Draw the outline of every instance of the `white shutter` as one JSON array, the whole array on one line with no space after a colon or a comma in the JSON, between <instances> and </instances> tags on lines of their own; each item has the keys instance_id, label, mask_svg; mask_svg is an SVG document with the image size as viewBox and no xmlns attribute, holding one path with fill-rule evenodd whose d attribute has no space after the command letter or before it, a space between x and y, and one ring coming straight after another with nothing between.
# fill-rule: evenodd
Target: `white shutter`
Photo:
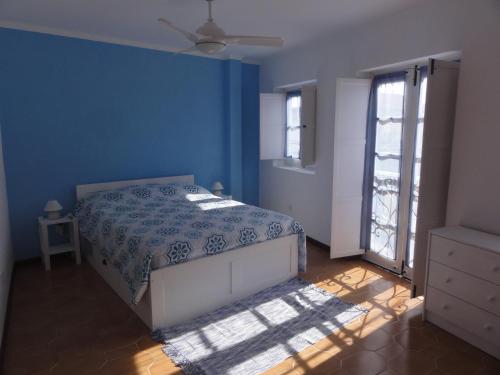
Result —
<instances>
[{"instance_id":1,"label":"white shutter","mask_svg":"<svg viewBox=\"0 0 500 375\"><path fill-rule=\"evenodd\" d=\"M337 258L362 254L364 250L360 248L361 213L366 130L368 104L371 81L367 79L338 79L336 87L336 103L335 108L333 178L332 199L332 213L330 253L331 258Z\"/></svg>"},{"instance_id":2,"label":"white shutter","mask_svg":"<svg viewBox=\"0 0 500 375\"><path fill-rule=\"evenodd\" d=\"M415 238L413 281L415 295L423 295L427 258L427 251L428 233L430 229L441 227L445 225L453 133L458 79L460 63L436 60L430 61L428 69L428 77L425 110L419 193L419 200Z\"/></svg>"},{"instance_id":3,"label":"white shutter","mask_svg":"<svg viewBox=\"0 0 500 375\"><path fill-rule=\"evenodd\" d=\"M301 88L301 113L300 146L300 159L303 167L314 164L315 158L315 145L316 111L316 86L305 86Z\"/></svg>"},{"instance_id":4,"label":"white shutter","mask_svg":"<svg viewBox=\"0 0 500 375\"><path fill-rule=\"evenodd\" d=\"M280 93L278 94L260 94L260 160L269 160L282 159L284 155L285 113L285 95Z\"/></svg>"}]
</instances>

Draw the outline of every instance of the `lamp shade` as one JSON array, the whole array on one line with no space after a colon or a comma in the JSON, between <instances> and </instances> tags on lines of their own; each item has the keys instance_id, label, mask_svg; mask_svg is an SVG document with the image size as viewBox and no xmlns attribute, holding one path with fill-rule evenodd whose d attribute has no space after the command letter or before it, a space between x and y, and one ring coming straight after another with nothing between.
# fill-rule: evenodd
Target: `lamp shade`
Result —
<instances>
[{"instance_id":1,"label":"lamp shade","mask_svg":"<svg viewBox=\"0 0 500 375\"><path fill-rule=\"evenodd\" d=\"M220 181L216 181L213 185L212 188L213 194L217 196L221 196L224 188L221 182Z\"/></svg>"},{"instance_id":2,"label":"lamp shade","mask_svg":"<svg viewBox=\"0 0 500 375\"><path fill-rule=\"evenodd\" d=\"M221 182L219 181L218 181L214 183L212 189L215 190L223 190L224 188Z\"/></svg>"},{"instance_id":3,"label":"lamp shade","mask_svg":"<svg viewBox=\"0 0 500 375\"><path fill-rule=\"evenodd\" d=\"M49 200L46 204L44 210L46 212L49 219L55 219L59 218L60 212L63 208L60 203L56 200Z\"/></svg>"}]
</instances>

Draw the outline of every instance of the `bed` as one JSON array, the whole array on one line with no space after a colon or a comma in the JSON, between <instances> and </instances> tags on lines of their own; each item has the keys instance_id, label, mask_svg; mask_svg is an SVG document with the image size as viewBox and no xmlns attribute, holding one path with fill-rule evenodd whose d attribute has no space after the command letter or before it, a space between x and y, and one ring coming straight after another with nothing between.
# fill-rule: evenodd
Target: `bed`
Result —
<instances>
[{"instance_id":1,"label":"bed","mask_svg":"<svg viewBox=\"0 0 500 375\"><path fill-rule=\"evenodd\" d=\"M80 234L83 254L91 265L130 307L152 330L181 323L296 276L299 270L305 270L305 235L299 224L288 216L214 196L194 183L194 175L179 176L78 185L76 191L78 203L75 211L80 223Z\"/></svg>"}]
</instances>

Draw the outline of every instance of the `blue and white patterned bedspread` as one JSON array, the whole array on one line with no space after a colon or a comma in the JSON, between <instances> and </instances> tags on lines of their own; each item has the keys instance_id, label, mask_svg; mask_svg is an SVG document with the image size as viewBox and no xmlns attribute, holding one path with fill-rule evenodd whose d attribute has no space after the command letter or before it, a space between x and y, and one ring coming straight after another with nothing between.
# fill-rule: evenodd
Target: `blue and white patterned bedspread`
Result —
<instances>
[{"instance_id":1,"label":"blue and white patterned bedspread","mask_svg":"<svg viewBox=\"0 0 500 375\"><path fill-rule=\"evenodd\" d=\"M299 271L305 271L306 263L305 235L301 225L289 216L230 200L225 200L213 195L202 187L188 184L151 184L132 186L116 190L96 192L78 202L75 213L79 220L80 232L107 261L119 271L123 279L128 285L133 303L139 302L147 287L151 270L221 253L226 251L293 234L299 234Z\"/></svg>"}]
</instances>

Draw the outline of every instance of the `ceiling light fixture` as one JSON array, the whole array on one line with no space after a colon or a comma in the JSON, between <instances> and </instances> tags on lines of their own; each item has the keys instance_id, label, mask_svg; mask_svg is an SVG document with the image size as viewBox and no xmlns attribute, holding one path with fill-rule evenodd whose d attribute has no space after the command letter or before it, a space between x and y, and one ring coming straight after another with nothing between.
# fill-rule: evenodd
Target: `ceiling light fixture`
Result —
<instances>
[{"instance_id":1,"label":"ceiling light fixture","mask_svg":"<svg viewBox=\"0 0 500 375\"><path fill-rule=\"evenodd\" d=\"M201 42L197 42L195 46L197 50L198 50L203 53L206 54L210 55L219 53L225 50L226 46L226 44L221 42L213 41L199 41Z\"/></svg>"},{"instance_id":2,"label":"ceiling light fixture","mask_svg":"<svg viewBox=\"0 0 500 375\"><path fill-rule=\"evenodd\" d=\"M178 53L197 50L205 54L213 55L224 51L228 45L264 46L265 47L282 47L284 43L283 39L278 37L255 36L247 35L227 35L222 28L217 25L212 17L212 4L214 0L206 0L208 4L208 18L206 22L193 33L178 27L171 22L163 18L157 19L170 29L182 35L194 44L187 49L179 51Z\"/></svg>"}]
</instances>

